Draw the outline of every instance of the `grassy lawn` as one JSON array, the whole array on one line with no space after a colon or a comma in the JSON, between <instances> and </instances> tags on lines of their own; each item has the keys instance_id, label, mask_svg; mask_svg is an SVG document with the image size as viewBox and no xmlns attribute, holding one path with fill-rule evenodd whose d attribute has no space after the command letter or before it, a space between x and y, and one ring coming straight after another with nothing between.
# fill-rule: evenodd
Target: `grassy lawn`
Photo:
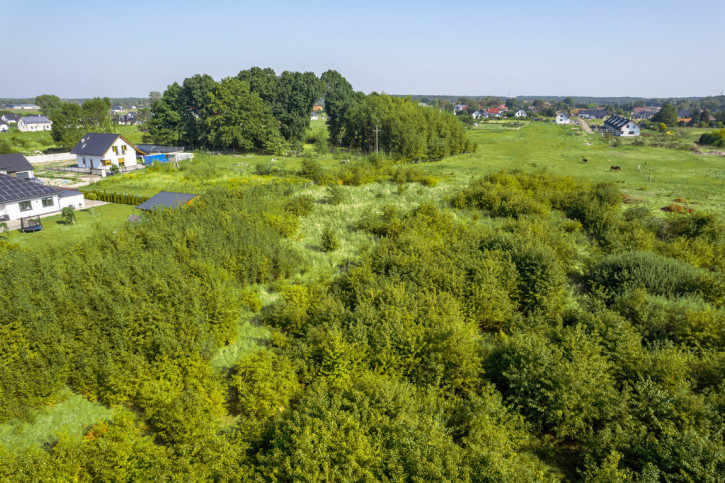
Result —
<instances>
[{"instance_id":1,"label":"grassy lawn","mask_svg":"<svg viewBox=\"0 0 725 483\"><path fill-rule=\"evenodd\" d=\"M143 143L143 139L144 133L139 130L139 126L133 125L114 125L114 132L118 133L124 136L130 143L136 144Z\"/></svg>"},{"instance_id":2,"label":"grassy lawn","mask_svg":"<svg viewBox=\"0 0 725 483\"><path fill-rule=\"evenodd\" d=\"M268 164L276 170L298 171L302 159L282 156L238 155L211 155L195 152L194 159L181 162L178 169L172 164L165 164L143 170L107 178L93 184L89 188L145 195L154 195L162 190L201 194L206 189L217 185L232 186L273 182L273 176L260 176L254 173L258 164Z\"/></svg>"},{"instance_id":3,"label":"grassy lawn","mask_svg":"<svg viewBox=\"0 0 725 483\"><path fill-rule=\"evenodd\" d=\"M115 204L109 204L93 208L76 211L76 225L67 225L62 222L59 215L42 218L43 230L35 233L23 233L17 230L1 233L0 237L17 244L24 248L35 248L47 245L58 244L68 244L86 237L98 230L108 230L121 225L133 211L133 207L129 205Z\"/></svg>"},{"instance_id":4,"label":"grassy lawn","mask_svg":"<svg viewBox=\"0 0 725 483\"><path fill-rule=\"evenodd\" d=\"M0 143L5 144L14 152L19 152L27 156L32 155L45 153L49 151L54 152L58 152L69 151L60 146L52 139L50 131L32 132L20 132L14 124L7 133L0 133ZM144 133L140 132L138 126L113 125L113 132L121 134L132 143L141 143Z\"/></svg>"},{"instance_id":5,"label":"grassy lawn","mask_svg":"<svg viewBox=\"0 0 725 483\"><path fill-rule=\"evenodd\" d=\"M67 437L78 439L84 434L88 427L103 419L110 419L113 414L111 410L97 403L92 402L79 395L73 393L69 390L65 390L59 397L60 402L50 405L36 415L32 422L24 422L17 420L11 420L0 424L0 444L10 450L15 451L34 446L39 446L45 443L51 443L57 439L57 435L62 434Z\"/></svg>"},{"instance_id":6,"label":"grassy lawn","mask_svg":"<svg viewBox=\"0 0 725 483\"><path fill-rule=\"evenodd\" d=\"M0 143L5 144L14 152L19 152L25 155L41 154L51 149L57 152L59 147L52 138L50 131L32 132L20 132L14 124L7 133L0 134Z\"/></svg>"}]
</instances>

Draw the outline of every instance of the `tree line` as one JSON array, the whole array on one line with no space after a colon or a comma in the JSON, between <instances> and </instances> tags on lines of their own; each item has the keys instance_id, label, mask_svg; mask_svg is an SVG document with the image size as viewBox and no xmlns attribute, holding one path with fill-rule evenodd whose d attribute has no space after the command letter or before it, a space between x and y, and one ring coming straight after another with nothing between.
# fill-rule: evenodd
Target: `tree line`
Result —
<instances>
[{"instance_id":1,"label":"tree line","mask_svg":"<svg viewBox=\"0 0 725 483\"><path fill-rule=\"evenodd\" d=\"M444 156L474 150L474 145L467 139L464 129L450 116L420 108L409 99L399 99L376 93L368 95L355 91L347 80L335 70L324 72L319 78L312 73L284 72L278 75L272 69L255 67L241 72L236 76L216 81L208 75L196 75L169 86L151 105L152 116L145 127L155 143L228 150L279 152L302 141L310 124L310 114L316 101L324 102L331 145L369 152L376 149L402 160L438 159Z\"/></svg>"}]
</instances>

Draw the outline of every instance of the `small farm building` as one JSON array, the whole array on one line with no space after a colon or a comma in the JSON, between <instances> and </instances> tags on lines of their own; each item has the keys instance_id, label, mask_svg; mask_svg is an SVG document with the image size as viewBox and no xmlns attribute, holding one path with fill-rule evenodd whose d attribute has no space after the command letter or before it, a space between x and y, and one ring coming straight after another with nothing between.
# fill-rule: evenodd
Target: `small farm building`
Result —
<instances>
[{"instance_id":1,"label":"small farm building","mask_svg":"<svg viewBox=\"0 0 725 483\"><path fill-rule=\"evenodd\" d=\"M161 191L156 195L136 207L137 208L146 211L151 211L160 208L176 208L182 205L188 205L199 195L193 194L175 192Z\"/></svg>"}]
</instances>

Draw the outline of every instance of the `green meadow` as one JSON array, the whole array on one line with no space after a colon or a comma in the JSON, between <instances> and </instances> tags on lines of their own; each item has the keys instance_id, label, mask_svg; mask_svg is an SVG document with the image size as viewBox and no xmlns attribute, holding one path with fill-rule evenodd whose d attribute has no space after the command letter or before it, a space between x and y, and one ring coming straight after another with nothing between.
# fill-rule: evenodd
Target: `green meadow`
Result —
<instances>
[{"instance_id":1,"label":"green meadow","mask_svg":"<svg viewBox=\"0 0 725 483\"><path fill-rule=\"evenodd\" d=\"M507 121L482 123L468 132L478 145L477 153L449 157L439 162L421 163L416 166L438 178L440 186L454 188L466 184L471 177L495 171L517 169L527 171L541 170L599 181L615 181L624 193L655 209L667 205L675 198L684 199L696 209L719 212L725 208L725 158L721 156L696 154L697 146L694 141L706 130L695 128L679 128L671 135L646 131L642 138L620 139L586 134L580 126L528 121L517 122ZM169 165L150 170L105 179L95 185L99 189L149 195L165 190L199 193L213 185L239 185L269 182L280 174L287 182L299 168L303 159L298 157L249 155L223 156L196 153L193 161L182 162L178 170ZM351 157L347 152L315 157L325 167L339 166L343 160ZM324 120L311 122L311 133L325 132ZM121 126L132 141L140 135L135 126ZM258 175L257 164L269 165L274 172L270 175ZM662 147L651 144L666 144L675 141L679 148ZM620 166L620 171L610 171L610 166ZM312 147L308 145L305 152L312 156Z\"/></svg>"}]
</instances>

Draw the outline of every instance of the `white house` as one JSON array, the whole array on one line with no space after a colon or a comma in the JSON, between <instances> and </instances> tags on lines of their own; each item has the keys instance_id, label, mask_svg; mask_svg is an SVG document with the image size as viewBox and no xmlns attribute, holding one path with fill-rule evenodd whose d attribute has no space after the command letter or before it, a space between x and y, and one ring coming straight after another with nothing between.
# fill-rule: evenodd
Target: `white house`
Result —
<instances>
[{"instance_id":1,"label":"white house","mask_svg":"<svg viewBox=\"0 0 725 483\"><path fill-rule=\"evenodd\" d=\"M7 122L9 124L17 124L17 123L20 118L21 117L17 114L13 113L7 113L0 115L0 120Z\"/></svg>"},{"instance_id":2,"label":"white house","mask_svg":"<svg viewBox=\"0 0 725 483\"><path fill-rule=\"evenodd\" d=\"M138 165L137 156L145 154L137 148L120 134L100 133L87 133L72 150L71 154L76 154L78 167L93 169L110 170L111 166L126 167Z\"/></svg>"},{"instance_id":3,"label":"white house","mask_svg":"<svg viewBox=\"0 0 725 483\"><path fill-rule=\"evenodd\" d=\"M486 118L488 118L488 115L486 111L482 109L478 109L480 110L475 110L472 114L473 119Z\"/></svg>"},{"instance_id":4,"label":"white house","mask_svg":"<svg viewBox=\"0 0 725 483\"><path fill-rule=\"evenodd\" d=\"M18 129L22 132L50 131L52 123L50 120L43 116L30 116L28 117L21 117L17 123Z\"/></svg>"},{"instance_id":5,"label":"white house","mask_svg":"<svg viewBox=\"0 0 725 483\"><path fill-rule=\"evenodd\" d=\"M7 123L4 121L0 120L0 132L8 132L9 128Z\"/></svg>"},{"instance_id":6,"label":"white house","mask_svg":"<svg viewBox=\"0 0 725 483\"><path fill-rule=\"evenodd\" d=\"M620 116L615 115L605 120L604 127L616 136L624 136L628 137L639 136L640 132L640 128L633 120Z\"/></svg>"},{"instance_id":7,"label":"white house","mask_svg":"<svg viewBox=\"0 0 725 483\"><path fill-rule=\"evenodd\" d=\"M82 194L77 192L72 196L67 196L61 201L64 190L43 185L30 179L19 179L6 174L0 174L0 221L15 220L30 216L45 215L60 211L62 207L72 205L77 208L82 207L84 202Z\"/></svg>"},{"instance_id":8,"label":"white house","mask_svg":"<svg viewBox=\"0 0 725 483\"><path fill-rule=\"evenodd\" d=\"M570 124L570 119L568 114L564 112L558 112L555 121L558 124Z\"/></svg>"},{"instance_id":9,"label":"white house","mask_svg":"<svg viewBox=\"0 0 725 483\"><path fill-rule=\"evenodd\" d=\"M34 177L34 171L32 166L25 156L19 153L11 153L13 154L0 155L0 174L9 175L13 177L22 179Z\"/></svg>"},{"instance_id":10,"label":"white house","mask_svg":"<svg viewBox=\"0 0 725 483\"><path fill-rule=\"evenodd\" d=\"M524 118L526 117L526 113L525 110L521 109L520 109L513 115L517 118Z\"/></svg>"},{"instance_id":11,"label":"white house","mask_svg":"<svg viewBox=\"0 0 725 483\"><path fill-rule=\"evenodd\" d=\"M601 109L597 110L581 110L577 113L577 117L584 119L605 119L607 115L606 109Z\"/></svg>"},{"instance_id":12,"label":"white house","mask_svg":"<svg viewBox=\"0 0 725 483\"><path fill-rule=\"evenodd\" d=\"M313 112L311 115L311 120L314 121L318 120L319 117L317 112Z\"/></svg>"}]
</instances>

